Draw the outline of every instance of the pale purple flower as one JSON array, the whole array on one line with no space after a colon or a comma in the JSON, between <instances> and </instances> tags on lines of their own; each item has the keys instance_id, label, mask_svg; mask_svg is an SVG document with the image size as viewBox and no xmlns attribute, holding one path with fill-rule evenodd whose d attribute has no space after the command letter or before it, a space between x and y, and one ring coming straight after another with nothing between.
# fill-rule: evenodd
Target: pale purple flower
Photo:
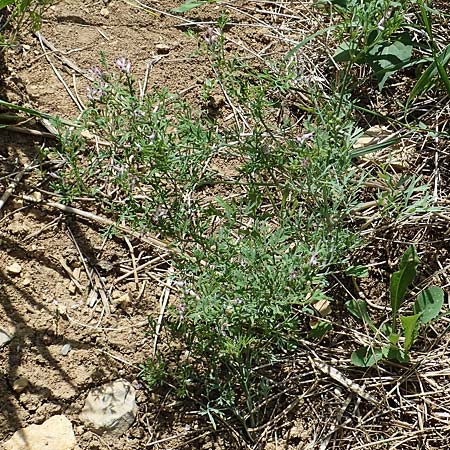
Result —
<instances>
[{"instance_id":1,"label":"pale purple flower","mask_svg":"<svg viewBox=\"0 0 450 450\"><path fill-rule=\"evenodd\" d=\"M93 66L88 70L93 76L97 78L102 79L104 78L104 73L101 68L97 66Z\"/></svg>"},{"instance_id":2,"label":"pale purple flower","mask_svg":"<svg viewBox=\"0 0 450 450\"><path fill-rule=\"evenodd\" d=\"M105 87L101 85L100 85L96 87L94 86L88 86L87 89L87 98L92 101L96 101L101 100L105 93L103 89Z\"/></svg>"},{"instance_id":3,"label":"pale purple flower","mask_svg":"<svg viewBox=\"0 0 450 450\"><path fill-rule=\"evenodd\" d=\"M312 132L308 133L306 133L301 136L297 136L295 140L296 140L297 143L302 144L306 141L310 140L314 137L314 133Z\"/></svg>"},{"instance_id":4,"label":"pale purple flower","mask_svg":"<svg viewBox=\"0 0 450 450\"><path fill-rule=\"evenodd\" d=\"M117 58L115 62L116 66L123 72L129 74L131 71L131 67L132 67L131 63L128 59L124 57L119 57L121 58Z\"/></svg>"},{"instance_id":5,"label":"pale purple flower","mask_svg":"<svg viewBox=\"0 0 450 450\"><path fill-rule=\"evenodd\" d=\"M218 39L221 35L221 34L220 30L216 29L217 28L208 27L204 35L203 34L203 38L208 45L213 46L216 42L217 44Z\"/></svg>"}]
</instances>

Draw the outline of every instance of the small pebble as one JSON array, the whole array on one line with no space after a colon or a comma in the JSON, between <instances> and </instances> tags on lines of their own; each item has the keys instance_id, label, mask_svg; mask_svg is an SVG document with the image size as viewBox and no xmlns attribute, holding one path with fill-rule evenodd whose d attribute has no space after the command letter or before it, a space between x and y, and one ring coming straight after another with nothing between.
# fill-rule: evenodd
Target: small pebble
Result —
<instances>
[{"instance_id":1,"label":"small pebble","mask_svg":"<svg viewBox=\"0 0 450 450\"><path fill-rule=\"evenodd\" d=\"M14 263L12 264L6 268L7 272L13 275L18 275L22 271L22 267L17 263Z\"/></svg>"},{"instance_id":2,"label":"small pebble","mask_svg":"<svg viewBox=\"0 0 450 450\"><path fill-rule=\"evenodd\" d=\"M71 345L68 343L64 345L63 345L60 351L60 354L63 356L67 356L67 355L72 349Z\"/></svg>"},{"instance_id":3,"label":"small pebble","mask_svg":"<svg viewBox=\"0 0 450 450\"><path fill-rule=\"evenodd\" d=\"M68 288L69 293L73 295L73 293L74 295L76 291L76 287L75 284L71 281Z\"/></svg>"},{"instance_id":4,"label":"small pebble","mask_svg":"<svg viewBox=\"0 0 450 450\"><path fill-rule=\"evenodd\" d=\"M101 15L106 18L109 17L110 13L108 9L105 7L101 9L100 12Z\"/></svg>"},{"instance_id":5,"label":"small pebble","mask_svg":"<svg viewBox=\"0 0 450 450\"><path fill-rule=\"evenodd\" d=\"M24 278L22 282L22 285L25 287L30 285L31 283L31 279L27 277L28 278Z\"/></svg>"},{"instance_id":6,"label":"small pebble","mask_svg":"<svg viewBox=\"0 0 450 450\"><path fill-rule=\"evenodd\" d=\"M12 387L15 392L17 393L21 393L28 387L29 383L28 379L24 377L18 377L14 382Z\"/></svg>"},{"instance_id":7,"label":"small pebble","mask_svg":"<svg viewBox=\"0 0 450 450\"><path fill-rule=\"evenodd\" d=\"M155 46L157 54L168 54L172 48L171 46L167 44L160 43Z\"/></svg>"}]
</instances>

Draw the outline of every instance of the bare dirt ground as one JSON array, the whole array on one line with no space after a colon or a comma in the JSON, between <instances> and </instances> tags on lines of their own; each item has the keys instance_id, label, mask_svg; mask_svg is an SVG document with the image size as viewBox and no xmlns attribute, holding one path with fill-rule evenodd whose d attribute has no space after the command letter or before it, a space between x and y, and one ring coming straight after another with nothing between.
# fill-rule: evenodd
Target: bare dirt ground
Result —
<instances>
[{"instance_id":1,"label":"bare dirt ground","mask_svg":"<svg viewBox=\"0 0 450 450\"><path fill-rule=\"evenodd\" d=\"M11 130L0 130L0 185L3 193L11 181L11 176L31 163L38 169L26 172L3 209L0 224L0 328L14 332L13 341L0 349L0 445L21 427L42 422L55 414L64 414L72 421L80 449L173 449L177 448L230 449L247 448L228 424L220 424L218 433L212 429L205 418L194 413L196 408L161 392L149 392L139 380L140 365L154 350L154 336L148 333L148 315L157 318L165 295L171 295L165 287L169 262L166 254L141 239L121 236L107 239L108 227L95 221L32 202L40 197L56 202L58 198L49 192L48 180L40 177L37 148L55 143L49 138L23 135ZM165 86L169 91L181 93L193 103L198 103L201 84L211 75L205 56L198 52L198 39L185 31L201 32L220 16L220 10L213 5L202 7L181 18L147 11L123 1L63 0L44 15L41 37L28 37L6 52L1 98L35 107L45 112L67 118L77 117L85 102L90 68L99 64L101 51L109 64L122 55L132 60L134 74L141 79L148 75L148 86ZM418 367L397 375L381 372L370 387L389 389L392 409L386 412L356 404L342 428L347 441L344 448L355 449L350 430L359 428L384 436L386 427L391 429L393 439L368 448L402 448L395 439L397 430L407 430L420 448L445 448L448 444L448 401L436 395L429 402L426 393L430 390L445 392L449 391L448 370L442 365L447 343L437 347L424 347L422 355L426 368L412 380L408 378ZM295 379L293 392L302 391L304 383L314 384L315 400L310 402L307 395L300 403L293 396L289 419L279 416L267 436L261 435L254 448L280 449L320 448L315 437L333 429L334 421L348 399L328 376L322 384L310 381L317 378L317 369L304 370L305 379ZM125 378L137 388L138 418L127 434L120 438L97 436L82 425L79 414L89 389L119 378ZM283 35L292 32L281 15L270 16L271 27L266 26L270 2L260 2L261 14L254 14L254 6L246 13L249 2L231 3L227 11L233 24L228 33L227 49L255 59L286 50ZM341 350L335 350L336 366L348 367L347 337L345 325L333 340ZM441 265L448 266L448 253L442 246L444 231L437 239L440 247L430 255L440 254ZM169 11L179 3L165 0L148 4L156 10ZM375 283L362 288L376 297L384 294ZM29 382L21 393L14 382L22 376ZM392 258L392 249L380 238L380 248L386 245L384 258ZM302 357L284 366L308 365L308 360ZM310 33L317 29L309 14L305 19ZM441 439L432 433L440 426ZM299 41L304 37L299 30L295 38ZM400 403L408 395L408 406ZM99 213L92 204L89 211ZM30 123L29 128L43 129ZM302 16L300 5L295 12ZM427 442L427 433L434 437Z\"/></svg>"}]
</instances>

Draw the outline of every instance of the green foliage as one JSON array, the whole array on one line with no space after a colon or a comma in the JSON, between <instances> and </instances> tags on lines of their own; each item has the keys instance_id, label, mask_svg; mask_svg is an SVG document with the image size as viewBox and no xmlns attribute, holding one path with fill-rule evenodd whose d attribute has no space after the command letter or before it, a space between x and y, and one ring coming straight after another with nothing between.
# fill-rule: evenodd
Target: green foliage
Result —
<instances>
[{"instance_id":1,"label":"green foliage","mask_svg":"<svg viewBox=\"0 0 450 450\"><path fill-rule=\"evenodd\" d=\"M222 89L233 108L235 122L216 121L206 108L196 111L178 97L158 88L146 94L140 92L132 74L131 63L123 59L116 61L117 68L93 68L97 83L89 88L90 102L81 119L81 127L66 134L59 151L66 164L57 188L69 200L79 195L92 197L119 220L145 232L153 231L168 237L180 252L174 259L176 285L181 287L177 303L170 308L164 322L167 339L178 342L172 356L179 364L162 363L161 355L144 366L143 375L149 384L170 386L179 397L195 399L202 413L214 424L219 419L237 418L245 429L256 427L269 417L279 384L265 368L297 350L301 338L321 339L333 327L314 312L314 303L327 298L329 275L348 267L346 257L360 242L350 226L367 174L353 164L354 144L361 132L354 124L352 100L343 90L309 84L304 90L306 99L296 105L303 113L301 124L293 113L279 121L286 97L298 97L298 73L285 62L268 61L265 67L251 68L242 59L225 57L223 36L226 20L224 16L217 27L207 29L200 49L210 60L214 76L206 81L200 100L208 104L216 88ZM414 182L394 185L383 202L386 210L400 214L410 206L411 194L419 189ZM374 333L379 331L371 321L365 304L358 301L349 305L350 312L366 322ZM401 356L397 338L391 329L392 347L380 349L381 358ZM365 276L367 268L357 266L346 269L350 276ZM367 361L379 358L367 351L359 354ZM311 315L318 319L311 324Z\"/></svg>"},{"instance_id":2,"label":"green foliage","mask_svg":"<svg viewBox=\"0 0 450 450\"><path fill-rule=\"evenodd\" d=\"M57 0L2 0L0 3L0 11L6 18L5 24L3 26L0 30L0 45L7 45L14 41L18 33L25 27L29 28L33 31L37 31L40 27L43 12Z\"/></svg>"},{"instance_id":3,"label":"green foliage","mask_svg":"<svg viewBox=\"0 0 450 450\"><path fill-rule=\"evenodd\" d=\"M174 357L182 361L176 366L150 360L142 374L151 385L164 384L174 386L178 396L195 398L203 405L202 410L211 420L236 416L245 428L255 426L267 417L269 405L263 402L276 387L265 371L256 368L273 362L283 355L296 351L299 339L311 333L312 338L321 338L331 327L323 323L311 330L309 326L310 304L325 298L328 273L340 266L359 241L347 226L364 178L352 164L351 150L358 133L351 119L351 104L347 98L318 90L311 93L313 113L304 118L301 136L289 121L277 122L281 102L275 98L289 91L295 82L295 75L282 66L279 71L251 69L239 60L224 60L219 32L214 32L218 39L205 44L217 74L204 92L205 100L216 84L224 86L232 102L239 107L241 118L252 126L243 136L239 126L224 128L203 112L194 113L184 101L162 90L140 95L128 62L120 59L116 70L95 68L96 84L89 89L90 103L81 120L81 127L65 134L59 153L67 164L57 187L67 200L80 195L94 197L99 205L135 228L166 234L181 251L175 262L177 283L183 286L178 305L173 307L165 321L166 331L181 344ZM225 175L210 167L212 159L233 168L233 176ZM224 186L231 195L224 198L217 189Z\"/></svg>"},{"instance_id":4,"label":"green foliage","mask_svg":"<svg viewBox=\"0 0 450 450\"><path fill-rule=\"evenodd\" d=\"M410 246L404 253L400 262L399 270L391 276L390 287L390 294L392 313L391 323L378 329L369 316L366 303L362 300L352 300L346 303L348 311L367 324L375 335L381 335L384 342L381 346L376 345L368 347L362 347L353 352L351 359L353 364L362 367L369 367L384 359L393 360L404 363L409 361L408 352L418 337L421 326L426 324L438 317L442 308L444 299L444 291L439 287L433 286L426 289L418 295L413 307L414 315L406 316L400 314L400 310L406 296L407 291L416 276L416 271L420 261L414 246ZM400 318L403 334L398 329L398 322ZM399 345L402 334L404 339L403 348Z\"/></svg>"},{"instance_id":5,"label":"green foliage","mask_svg":"<svg viewBox=\"0 0 450 450\"><path fill-rule=\"evenodd\" d=\"M186 2L177 7L171 10L176 13L184 13L196 8L204 5L210 3L214 3L218 1L219 0L186 0Z\"/></svg>"},{"instance_id":6,"label":"green foliage","mask_svg":"<svg viewBox=\"0 0 450 450\"><path fill-rule=\"evenodd\" d=\"M208 2L204 1L187 0L187 1L178 7L173 9L173 12L179 13L183 13L186 12L203 5Z\"/></svg>"},{"instance_id":7,"label":"green foliage","mask_svg":"<svg viewBox=\"0 0 450 450\"><path fill-rule=\"evenodd\" d=\"M435 39L432 27L432 11L423 0L417 0L420 11L421 27L426 32L429 42L428 44L431 51L431 57L426 59L433 61L422 74L411 91L405 106L407 107L413 102L415 98L427 91L429 89L436 86L439 79L441 80L447 93L450 94L450 81L447 73L446 68L450 59L450 46L448 45L440 49Z\"/></svg>"},{"instance_id":8,"label":"green foliage","mask_svg":"<svg viewBox=\"0 0 450 450\"><path fill-rule=\"evenodd\" d=\"M348 68L355 64L367 64L371 69L381 91L389 77L399 70L409 65L411 61L413 46L409 32L405 28L404 14L408 5L406 1L376 0L370 0L362 2L358 0L349 0L347 1L331 1L335 13L341 16L342 20L337 28L336 33L340 43L333 57L334 62L348 62Z\"/></svg>"}]
</instances>

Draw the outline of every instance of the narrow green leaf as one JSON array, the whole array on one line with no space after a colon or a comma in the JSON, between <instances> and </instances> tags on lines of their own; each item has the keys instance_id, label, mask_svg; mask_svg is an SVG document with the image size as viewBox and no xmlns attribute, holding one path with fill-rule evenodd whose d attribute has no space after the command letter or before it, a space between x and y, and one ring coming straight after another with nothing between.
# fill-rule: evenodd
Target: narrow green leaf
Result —
<instances>
[{"instance_id":1,"label":"narrow green leaf","mask_svg":"<svg viewBox=\"0 0 450 450\"><path fill-rule=\"evenodd\" d=\"M421 315L421 313L410 316L402 316L400 318L404 332L405 337L404 348L405 352L408 352L415 340L417 336L418 332L418 321Z\"/></svg>"},{"instance_id":2,"label":"narrow green leaf","mask_svg":"<svg viewBox=\"0 0 450 450\"><path fill-rule=\"evenodd\" d=\"M381 142L352 150L350 153L351 157L354 158L360 157L377 151L388 147L396 144L400 142L400 138L392 138Z\"/></svg>"},{"instance_id":3,"label":"narrow green leaf","mask_svg":"<svg viewBox=\"0 0 450 450\"><path fill-rule=\"evenodd\" d=\"M374 365L383 358L382 349L378 348L362 347L352 353L351 357L351 361L355 366L360 367L370 367Z\"/></svg>"},{"instance_id":4,"label":"narrow green leaf","mask_svg":"<svg viewBox=\"0 0 450 450\"><path fill-rule=\"evenodd\" d=\"M390 293L393 321L393 332L396 333L396 327L398 311L405 297L407 289L414 279L416 275L416 269L420 262L418 255L414 246L410 246L405 252L401 260L399 270L393 274L392 273L390 284Z\"/></svg>"},{"instance_id":5,"label":"narrow green leaf","mask_svg":"<svg viewBox=\"0 0 450 450\"><path fill-rule=\"evenodd\" d=\"M351 276L358 278L367 278L369 275L369 270L367 266L359 265L355 265L357 266L351 266L346 269L345 272L346 275Z\"/></svg>"},{"instance_id":6,"label":"narrow green leaf","mask_svg":"<svg viewBox=\"0 0 450 450\"><path fill-rule=\"evenodd\" d=\"M352 299L344 303L348 311L357 318L361 320L365 323L374 331L376 331L376 328L368 313L367 308L367 303L363 300L358 300Z\"/></svg>"},{"instance_id":7,"label":"narrow green leaf","mask_svg":"<svg viewBox=\"0 0 450 450\"><path fill-rule=\"evenodd\" d=\"M182 13L186 12L203 5L207 2L205 1L204 1L187 0L185 3L176 8L172 9L173 12L178 13Z\"/></svg>"},{"instance_id":8,"label":"narrow green leaf","mask_svg":"<svg viewBox=\"0 0 450 450\"><path fill-rule=\"evenodd\" d=\"M307 36L307 37L297 44L291 49L287 52L287 53L283 58L283 62L290 60L290 58L296 54L300 49L301 48L311 41L317 37L330 31L336 28L337 28L338 25L332 25L328 27L327 27Z\"/></svg>"},{"instance_id":9,"label":"narrow green leaf","mask_svg":"<svg viewBox=\"0 0 450 450\"><path fill-rule=\"evenodd\" d=\"M444 292L441 287L433 286L426 289L418 295L413 308L415 314L421 314L419 319L420 323L425 324L431 321L436 318L439 314L442 308L444 301Z\"/></svg>"},{"instance_id":10,"label":"narrow green leaf","mask_svg":"<svg viewBox=\"0 0 450 450\"><path fill-rule=\"evenodd\" d=\"M408 99L406 103L406 108L413 102L415 98L419 96L428 90L433 84L438 73L438 67L435 59L422 74L414 86L409 95ZM450 43L440 54L438 57L441 65L444 67L447 65L450 59Z\"/></svg>"}]
</instances>

